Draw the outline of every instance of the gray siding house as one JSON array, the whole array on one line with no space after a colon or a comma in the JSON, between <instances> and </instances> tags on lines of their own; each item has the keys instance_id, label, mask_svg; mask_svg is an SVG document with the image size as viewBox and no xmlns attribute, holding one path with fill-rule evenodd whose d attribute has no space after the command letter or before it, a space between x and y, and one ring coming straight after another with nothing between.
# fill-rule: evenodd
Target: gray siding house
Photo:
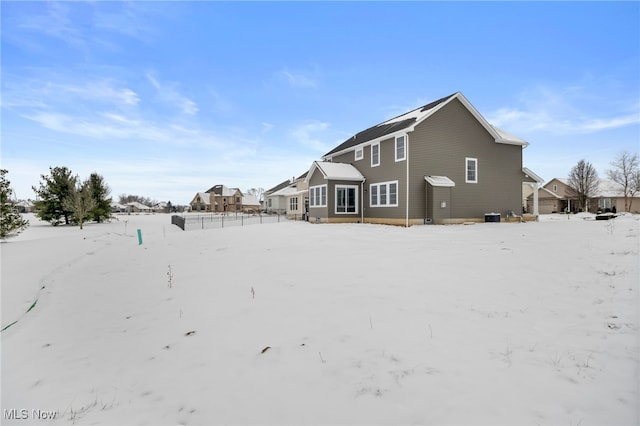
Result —
<instances>
[{"instance_id":1,"label":"gray siding house","mask_svg":"<svg viewBox=\"0 0 640 426\"><path fill-rule=\"evenodd\" d=\"M524 182L537 188L538 182L522 169L522 151L529 143L489 124L462 94L458 92L359 132L323 156L321 161L313 162L306 179L309 186L309 217L312 222L359 222L393 224L406 226L428 223L457 223L467 221L482 221L486 213L500 213L503 219L511 214L521 215L522 209L522 188Z\"/></svg>"}]
</instances>

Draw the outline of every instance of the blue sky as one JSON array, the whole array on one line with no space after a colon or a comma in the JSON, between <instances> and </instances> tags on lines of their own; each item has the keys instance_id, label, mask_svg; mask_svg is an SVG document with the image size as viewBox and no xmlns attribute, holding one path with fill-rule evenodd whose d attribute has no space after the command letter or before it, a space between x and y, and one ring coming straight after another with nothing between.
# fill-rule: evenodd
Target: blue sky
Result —
<instances>
[{"instance_id":1,"label":"blue sky","mask_svg":"<svg viewBox=\"0 0 640 426\"><path fill-rule=\"evenodd\" d=\"M83 178L96 171L104 176L115 198L124 192L185 205L198 192L220 183L243 190L258 186L266 189L307 170L316 159L358 131L460 90L488 121L530 142L523 154L523 163L546 180L565 176L581 158L592 163L603 178L611 160L622 150L640 152L640 2L121 2L1 2L2 117L1 160L18 198L35 198L31 189L52 166L66 166Z\"/></svg>"}]
</instances>

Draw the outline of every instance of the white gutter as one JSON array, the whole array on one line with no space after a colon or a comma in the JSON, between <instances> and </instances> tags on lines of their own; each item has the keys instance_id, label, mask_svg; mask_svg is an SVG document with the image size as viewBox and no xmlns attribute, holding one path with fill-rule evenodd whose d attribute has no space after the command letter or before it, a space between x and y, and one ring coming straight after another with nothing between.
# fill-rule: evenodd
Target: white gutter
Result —
<instances>
[{"instance_id":1,"label":"white gutter","mask_svg":"<svg viewBox=\"0 0 640 426\"><path fill-rule=\"evenodd\" d=\"M364 222L364 179L361 183L361 224L365 223Z\"/></svg>"}]
</instances>

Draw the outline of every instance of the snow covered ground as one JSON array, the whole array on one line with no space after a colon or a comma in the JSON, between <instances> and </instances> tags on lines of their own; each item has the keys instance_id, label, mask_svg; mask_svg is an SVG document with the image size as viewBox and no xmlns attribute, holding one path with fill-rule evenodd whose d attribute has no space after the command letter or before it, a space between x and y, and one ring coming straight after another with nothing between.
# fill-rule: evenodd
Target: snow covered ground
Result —
<instances>
[{"instance_id":1,"label":"snow covered ground","mask_svg":"<svg viewBox=\"0 0 640 426\"><path fill-rule=\"evenodd\" d=\"M88 224L82 232L76 227L52 227L31 218L32 226L22 234L0 245L2 259L2 328L17 321L1 333L2 424L238 424L257 425L306 424L339 425L402 424L637 425L640 421L639 216L626 215L611 221L595 221L591 215L544 215L538 223L491 223L471 225L397 227L355 224L341 225L288 222L185 232L170 224L168 215L131 215L107 224ZM138 246L136 230L142 230L143 244Z\"/></svg>"}]
</instances>

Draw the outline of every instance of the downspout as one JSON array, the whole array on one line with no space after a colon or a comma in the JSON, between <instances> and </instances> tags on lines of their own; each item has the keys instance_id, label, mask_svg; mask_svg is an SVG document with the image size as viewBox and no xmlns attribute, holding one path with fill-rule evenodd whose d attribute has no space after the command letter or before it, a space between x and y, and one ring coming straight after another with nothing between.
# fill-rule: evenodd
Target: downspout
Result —
<instances>
[{"instance_id":1,"label":"downspout","mask_svg":"<svg viewBox=\"0 0 640 426\"><path fill-rule=\"evenodd\" d=\"M361 223L364 224L364 181L365 180L361 181Z\"/></svg>"},{"instance_id":2,"label":"downspout","mask_svg":"<svg viewBox=\"0 0 640 426\"><path fill-rule=\"evenodd\" d=\"M406 192L405 223L405 227L409 227L409 169L409 136L407 132L405 139L406 139Z\"/></svg>"}]
</instances>

